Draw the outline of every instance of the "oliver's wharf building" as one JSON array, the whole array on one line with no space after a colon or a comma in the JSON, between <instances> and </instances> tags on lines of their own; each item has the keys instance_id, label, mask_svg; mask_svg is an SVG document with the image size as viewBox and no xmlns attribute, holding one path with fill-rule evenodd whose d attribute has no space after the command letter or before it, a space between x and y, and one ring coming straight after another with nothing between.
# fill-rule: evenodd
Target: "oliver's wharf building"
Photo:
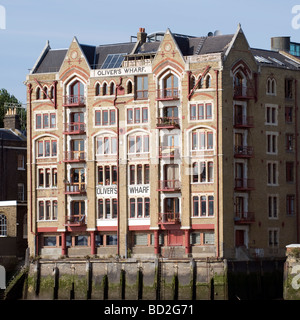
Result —
<instances>
[{"instance_id":1,"label":"oliver's wharf building","mask_svg":"<svg viewBox=\"0 0 300 320\"><path fill-rule=\"evenodd\" d=\"M288 52L277 50L251 49L239 24L236 33L228 35L211 34L199 37L176 34L169 31L147 35L143 27L130 42L95 46L82 44L74 37L68 49L51 49L48 42L26 80L28 105L28 240L31 254L46 257L77 257L91 255L102 257L118 256L125 257L209 257L237 259L285 257L285 245L299 241L298 105L299 99L300 60Z\"/></svg>"}]
</instances>

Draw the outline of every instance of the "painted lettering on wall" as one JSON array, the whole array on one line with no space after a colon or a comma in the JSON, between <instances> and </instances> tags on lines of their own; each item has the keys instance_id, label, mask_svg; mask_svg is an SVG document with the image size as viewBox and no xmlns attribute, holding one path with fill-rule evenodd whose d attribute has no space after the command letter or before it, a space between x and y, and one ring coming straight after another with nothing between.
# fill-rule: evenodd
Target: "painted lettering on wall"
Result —
<instances>
[{"instance_id":1,"label":"painted lettering on wall","mask_svg":"<svg viewBox=\"0 0 300 320\"><path fill-rule=\"evenodd\" d=\"M150 186L148 185L136 185L134 186L128 186L128 194L131 195L138 195L140 194L145 195L149 194L150 190Z\"/></svg>"},{"instance_id":2,"label":"painted lettering on wall","mask_svg":"<svg viewBox=\"0 0 300 320\"><path fill-rule=\"evenodd\" d=\"M93 76L97 77L112 76L122 76L126 75L143 74L151 73L153 71L152 70L151 66L140 66L136 67L130 67L111 69L106 69L92 70L94 71L94 75L90 75Z\"/></svg>"},{"instance_id":3,"label":"painted lettering on wall","mask_svg":"<svg viewBox=\"0 0 300 320\"><path fill-rule=\"evenodd\" d=\"M115 186L97 186L96 191L97 195L117 195L117 187Z\"/></svg>"}]
</instances>

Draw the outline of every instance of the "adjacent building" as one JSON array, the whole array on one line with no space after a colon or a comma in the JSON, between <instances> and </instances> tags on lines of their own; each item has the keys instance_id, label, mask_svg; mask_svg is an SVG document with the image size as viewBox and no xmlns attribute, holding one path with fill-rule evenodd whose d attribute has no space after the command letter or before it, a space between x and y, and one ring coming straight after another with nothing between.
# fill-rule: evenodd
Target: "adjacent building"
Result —
<instances>
[{"instance_id":1,"label":"adjacent building","mask_svg":"<svg viewBox=\"0 0 300 320\"><path fill-rule=\"evenodd\" d=\"M27 246L27 177L26 173L27 157L27 140L21 131L20 120L15 109L8 109L4 118L4 128L0 128L0 264L4 265L9 271L13 268L18 259L24 259L25 253Z\"/></svg>"},{"instance_id":2,"label":"adjacent building","mask_svg":"<svg viewBox=\"0 0 300 320\"><path fill-rule=\"evenodd\" d=\"M298 100L300 60L285 51L251 49L239 25L237 31L229 35L210 34L198 37L172 33L169 29L161 33L147 34L143 28L129 42L95 46L80 44L75 36L68 49L51 49L49 41L26 79L28 102L27 126L28 136L28 242L31 254L49 257L94 255L101 257L119 256L150 257L214 257L232 259L268 258L285 257L285 245L299 241L298 186Z\"/></svg>"}]
</instances>

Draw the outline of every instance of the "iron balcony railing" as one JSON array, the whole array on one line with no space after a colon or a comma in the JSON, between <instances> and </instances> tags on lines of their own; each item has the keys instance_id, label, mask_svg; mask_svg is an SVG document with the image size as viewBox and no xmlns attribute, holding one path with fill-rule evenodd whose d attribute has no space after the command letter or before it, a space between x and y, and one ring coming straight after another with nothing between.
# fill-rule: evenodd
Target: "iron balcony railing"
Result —
<instances>
[{"instance_id":1,"label":"iron balcony railing","mask_svg":"<svg viewBox=\"0 0 300 320\"><path fill-rule=\"evenodd\" d=\"M253 88L249 86L241 85L234 85L234 98L237 99L253 99L255 95L254 93L255 93Z\"/></svg>"},{"instance_id":2,"label":"iron balcony railing","mask_svg":"<svg viewBox=\"0 0 300 320\"><path fill-rule=\"evenodd\" d=\"M84 183L72 183L66 182L65 185L65 194L82 194L86 193L86 184Z\"/></svg>"},{"instance_id":3,"label":"iron balcony railing","mask_svg":"<svg viewBox=\"0 0 300 320\"><path fill-rule=\"evenodd\" d=\"M235 190L238 191L250 191L255 189L254 184L254 180L252 179L237 178L236 180L235 178Z\"/></svg>"},{"instance_id":4,"label":"iron balcony railing","mask_svg":"<svg viewBox=\"0 0 300 320\"><path fill-rule=\"evenodd\" d=\"M64 162L81 162L85 161L86 157L86 153L83 151L66 151L64 154Z\"/></svg>"},{"instance_id":5,"label":"iron balcony railing","mask_svg":"<svg viewBox=\"0 0 300 320\"><path fill-rule=\"evenodd\" d=\"M158 191L175 191L180 190L181 187L180 182L181 181L177 180L173 179L175 180L159 180L158 183Z\"/></svg>"},{"instance_id":6,"label":"iron balcony railing","mask_svg":"<svg viewBox=\"0 0 300 320\"><path fill-rule=\"evenodd\" d=\"M171 212L167 212L165 213L159 213L159 224L173 224L180 223L180 213L176 212L177 213Z\"/></svg>"},{"instance_id":7,"label":"iron balcony railing","mask_svg":"<svg viewBox=\"0 0 300 320\"><path fill-rule=\"evenodd\" d=\"M179 99L179 91L177 87L173 87L175 88L170 88L158 89L157 92L157 96L156 100L175 100Z\"/></svg>"},{"instance_id":8,"label":"iron balcony railing","mask_svg":"<svg viewBox=\"0 0 300 320\"><path fill-rule=\"evenodd\" d=\"M234 124L235 128L253 128L254 126L253 122L253 118L252 116L248 116L238 115L240 116L235 116L235 119Z\"/></svg>"},{"instance_id":9,"label":"iron balcony railing","mask_svg":"<svg viewBox=\"0 0 300 320\"><path fill-rule=\"evenodd\" d=\"M253 147L249 146L235 146L234 149L234 156L237 158L250 158L254 156Z\"/></svg>"},{"instance_id":10,"label":"iron balcony railing","mask_svg":"<svg viewBox=\"0 0 300 320\"><path fill-rule=\"evenodd\" d=\"M71 213L71 215L66 217L65 224L71 226L81 226L86 224L86 219L85 215L80 214L76 215L72 215Z\"/></svg>"},{"instance_id":11,"label":"iron balcony railing","mask_svg":"<svg viewBox=\"0 0 300 320\"><path fill-rule=\"evenodd\" d=\"M63 98L63 104L64 106L73 107L84 106L85 104L85 96L83 95L65 95Z\"/></svg>"},{"instance_id":12,"label":"iron balcony railing","mask_svg":"<svg viewBox=\"0 0 300 320\"><path fill-rule=\"evenodd\" d=\"M235 223L238 224L247 224L254 223L255 221L255 216L253 212L236 212L234 219Z\"/></svg>"},{"instance_id":13,"label":"iron balcony railing","mask_svg":"<svg viewBox=\"0 0 300 320\"><path fill-rule=\"evenodd\" d=\"M159 128L169 128L167 129L179 128L179 118L177 117L158 117L157 119L157 123L156 127Z\"/></svg>"},{"instance_id":14,"label":"iron balcony railing","mask_svg":"<svg viewBox=\"0 0 300 320\"><path fill-rule=\"evenodd\" d=\"M64 134L84 134L85 132L85 127L86 129L85 123L76 122L73 122L69 123L65 123L64 126Z\"/></svg>"},{"instance_id":15,"label":"iron balcony railing","mask_svg":"<svg viewBox=\"0 0 300 320\"><path fill-rule=\"evenodd\" d=\"M177 146L160 146L159 149L159 157L162 158L175 158L179 157L179 147Z\"/></svg>"}]
</instances>

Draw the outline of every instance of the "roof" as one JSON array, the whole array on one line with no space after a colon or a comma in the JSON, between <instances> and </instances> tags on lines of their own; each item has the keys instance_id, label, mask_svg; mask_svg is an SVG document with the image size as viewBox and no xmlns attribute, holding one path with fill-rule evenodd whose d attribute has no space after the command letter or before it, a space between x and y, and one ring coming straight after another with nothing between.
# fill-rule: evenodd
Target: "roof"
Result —
<instances>
[{"instance_id":1,"label":"roof","mask_svg":"<svg viewBox=\"0 0 300 320\"><path fill-rule=\"evenodd\" d=\"M252 48L250 49L257 63L262 66L267 66L279 68L284 68L294 70L300 70L300 60L295 57L283 53L278 51L259 49Z\"/></svg>"},{"instance_id":2,"label":"roof","mask_svg":"<svg viewBox=\"0 0 300 320\"><path fill-rule=\"evenodd\" d=\"M146 42L140 45L135 42L119 43L95 46L83 44L79 44L89 64L91 69L101 69L102 66L107 56L111 54L122 54L126 55L133 54L155 54L160 46L160 41L152 41L150 42ZM183 56L185 56L223 52L232 40L233 35L224 35L200 37L188 36L177 34L172 34ZM54 50L50 48L49 43L37 64L32 71L32 73L39 73L58 72L62 64L68 50L69 49L58 49Z\"/></svg>"},{"instance_id":3,"label":"roof","mask_svg":"<svg viewBox=\"0 0 300 320\"><path fill-rule=\"evenodd\" d=\"M14 130L8 129L0 128L0 140L5 140L22 141L26 141L26 137L21 135L21 131L19 136L16 132L12 131Z\"/></svg>"}]
</instances>

